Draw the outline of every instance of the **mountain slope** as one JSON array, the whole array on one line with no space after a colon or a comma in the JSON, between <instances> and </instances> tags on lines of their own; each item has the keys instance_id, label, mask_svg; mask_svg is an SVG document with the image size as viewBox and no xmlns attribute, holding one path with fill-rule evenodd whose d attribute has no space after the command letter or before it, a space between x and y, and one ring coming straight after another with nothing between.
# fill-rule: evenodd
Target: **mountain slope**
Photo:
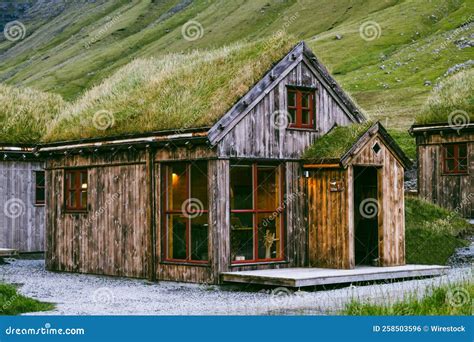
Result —
<instances>
[{"instance_id":1,"label":"mountain slope","mask_svg":"<svg viewBox=\"0 0 474 342\"><path fill-rule=\"evenodd\" d=\"M48 5L39 1L31 9L36 15L26 12L23 23L27 31L24 39L13 42L4 39L0 41L0 82L16 85L23 85L60 94L67 100L72 101L120 67L137 57L157 56L172 52L187 51L198 48L216 48L242 39L253 40L286 32L306 41L333 73L343 86L374 119L385 119L390 127L407 128L426 99L432 86L453 66L474 59L471 47L460 49L456 42L463 37L472 38L473 28L469 15L474 12L474 3L470 1L389 0L381 1L280 0L229 1L185 0L149 0L145 1L90 1L72 2L54 1ZM197 31L187 31L192 41L183 35L183 28L191 20L196 22ZM366 35L361 35L359 29L369 27ZM370 28L374 28L375 36L370 36Z\"/></svg>"}]
</instances>

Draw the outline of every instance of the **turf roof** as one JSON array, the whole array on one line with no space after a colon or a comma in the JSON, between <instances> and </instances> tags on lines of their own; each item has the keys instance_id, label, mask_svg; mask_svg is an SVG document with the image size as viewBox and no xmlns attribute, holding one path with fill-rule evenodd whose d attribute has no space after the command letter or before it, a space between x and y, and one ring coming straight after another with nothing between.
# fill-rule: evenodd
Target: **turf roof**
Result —
<instances>
[{"instance_id":1,"label":"turf roof","mask_svg":"<svg viewBox=\"0 0 474 342\"><path fill-rule=\"evenodd\" d=\"M9 86L4 84L0 84L0 144L26 144L39 142L53 119L64 107L65 103L59 95L47 93L27 88L20 88Z\"/></svg>"},{"instance_id":2,"label":"turf roof","mask_svg":"<svg viewBox=\"0 0 474 342\"><path fill-rule=\"evenodd\" d=\"M333 161L339 161L344 154L357 142L360 138L373 124L373 122L366 122L362 124L353 124L346 126L338 126L333 128L330 132L319 139L309 148L306 151L303 156L304 159L310 162Z\"/></svg>"},{"instance_id":3,"label":"turf roof","mask_svg":"<svg viewBox=\"0 0 474 342\"><path fill-rule=\"evenodd\" d=\"M172 54L159 58L137 59L122 68L100 84L88 91L79 99L65 108L59 115L46 135L44 141L58 141L132 134L166 130L198 128L212 126L237 100L248 92L252 86L262 78L267 71L293 48L297 41L290 37L283 36L270 40L236 44L210 51L195 51L188 54Z\"/></svg>"}]
</instances>

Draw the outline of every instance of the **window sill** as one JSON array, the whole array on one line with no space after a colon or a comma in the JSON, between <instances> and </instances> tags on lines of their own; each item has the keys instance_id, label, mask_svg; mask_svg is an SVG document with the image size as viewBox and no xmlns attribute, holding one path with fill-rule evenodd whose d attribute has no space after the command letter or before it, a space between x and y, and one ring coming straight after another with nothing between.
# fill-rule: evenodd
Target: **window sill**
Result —
<instances>
[{"instance_id":1,"label":"window sill","mask_svg":"<svg viewBox=\"0 0 474 342\"><path fill-rule=\"evenodd\" d=\"M267 265L286 264L287 264L290 262L286 260L274 260L272 261L255 261L245 262L231 263L230 267L243 267L250 266Z\"/></svg>"},{"instance_id":2,"label":"window sill","mask_svg":"<svg viewBox=\"0 0 474 342\"><path fill-rule=\"evenodd\" d=\"M71 210L69 209L64 211L64 214L79 215L87 214L89 212L86 210Z\"/></svg>"},{"instance_id":3,"label":"window sill","mask_svg":"<svg viewBox=\"0 0 474 342\"><path fill-rule=\"evenodd\" d=\"M36 207L45 207L45 203L34 203L33 206Z\"/></svg>"},{"instance_id":4,"label":"window sill","mask_svg":"<svg viewBox=\"0 0 474 342\"><path fill-rule=\"evenodd\" d=\"M316 132L316 133L320 131L318 129L310 128L295 127L291 127L289 126L285 129L289 130L298 131L312 132Z\"/></svg>"},{"instance_id":5,"label":"window sill","mask_svg":"<svg viewBox=\"0 0 474 342\"><path fill-rule=\"evenodd\" d=\"M165 260L161 261L160 260L159 264L168 265L189 266L206 267L210 267L210 265L208 261L202 262L182 261L178 261Z\"/></svg>"}]
</instances>

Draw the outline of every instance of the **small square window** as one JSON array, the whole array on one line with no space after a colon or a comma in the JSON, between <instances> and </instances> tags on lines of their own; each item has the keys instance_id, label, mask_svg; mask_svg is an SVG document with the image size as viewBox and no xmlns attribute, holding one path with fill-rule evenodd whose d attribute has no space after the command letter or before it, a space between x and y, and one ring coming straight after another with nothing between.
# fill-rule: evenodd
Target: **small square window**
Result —
<instances>
[{"instance_id":1,"label":"small square window","mask_svg":"<svg viewBox=\"0 0 474 342\"><path fill-rule=\"evenodd\" d=\"M444 172L447 174L464 174L468 173L467 143L460 143L458 144L448 144L443 146L444 151L443 158L444 158L443 163Z\"/></svg>"}]
</instances>

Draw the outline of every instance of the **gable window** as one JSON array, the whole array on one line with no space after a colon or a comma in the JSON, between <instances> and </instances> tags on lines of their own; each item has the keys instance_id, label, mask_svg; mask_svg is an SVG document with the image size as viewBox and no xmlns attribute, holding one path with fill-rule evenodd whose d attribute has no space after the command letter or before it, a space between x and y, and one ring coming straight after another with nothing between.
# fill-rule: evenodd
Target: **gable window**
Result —
<instances>
[{"instance_id":1,"label":"gable window","mask_svg":"<svg viewBox=\"0 0 474 342\"><path fill-rule=\"evenodd\" d=\"M163 228L164 244L163 248L165 261L177 261L195 263L207 263L208 257L208 185L207 162L195 162L193 163L172 163L164 165L162 179L164 194L163 199L164 221Z\"/></svg>"},{"instance_id":2,"label":"gable window","mask_svg":"<svg viewBox=\"0 0 474 342\"><path fill-rule=\"evenodd\" d=\"M73 170L65 170L65 203L66 211L74 212L75 211L87 211L88 176L87 169L75 169Z\"/></svg>"},{"instance_id":3,"label":"gable window","mask_svg":"<svg viewBox=\"0 0 474 342\"><path fill-rule=\"evenodd\" d=\"M45 203L45 172L43 171L36 171L35 174L35 204L38 205L44 205Z\"/></svg>"},{"instance_id":4,"label":"gable window","mask_svg":"<svg viewBox=\"0 0 474 342\"><path fill-rule=\"evenodd\" d=\"M283 199L283 170L281 166L266 164L236 164L231 166L230 177L231 235L231 257L232 263L264 262L284 260L283 249L284 212Z\"/></svg>"},{"instance_id":5,"label":"gable window","mask_svg":"<svg viewBox=\"0 0 474 342\"><path fill-rule=\"evenodd\" d=\"M458 144L448 144L443 146L444 150L444 162L443 160L444 168L444 172L447 174L466 174L468 170L467 165L467 143L460 143Z\"/></svg>"},{"instance_id":6,"label":"gable window","mask_svg":"<svg viewBox=\"0 0 474 342\"><path fill-rule=\"evenodd\" d=\"M315 94L314 90L289 87L287 89L287 108L289 115L289 128L315 129Z\"/></svg>"}]
</instances>

